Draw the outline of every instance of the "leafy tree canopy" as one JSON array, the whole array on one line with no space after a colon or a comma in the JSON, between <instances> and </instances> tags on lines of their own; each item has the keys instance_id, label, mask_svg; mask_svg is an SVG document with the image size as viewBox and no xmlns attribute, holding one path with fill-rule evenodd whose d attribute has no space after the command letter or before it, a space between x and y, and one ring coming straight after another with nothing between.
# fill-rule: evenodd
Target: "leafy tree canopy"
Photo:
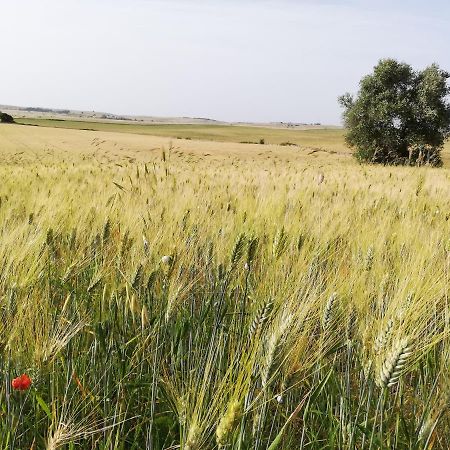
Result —
<instances>
[{"instance_id":1,"label":"leafy tree canopy","mask_svg":"<svg viewBox=\"0 0 450 450\"><path fill-rule=\"evenodd\" d=\"M355 155L360 161L385 164L408 164L441 166L442 162L440 154L445 141L450 135L450 105L448 98L450 91L447 81L450 75L434 64L421 71L414 71L410 65L391 59L383 59L375 67L373 73L364 77L360 83L360 89L356 97L347 93L340 97L339 101L344 110L343 118L347 130L346 141L354 150Z\"/></svg>"}]
</instances>

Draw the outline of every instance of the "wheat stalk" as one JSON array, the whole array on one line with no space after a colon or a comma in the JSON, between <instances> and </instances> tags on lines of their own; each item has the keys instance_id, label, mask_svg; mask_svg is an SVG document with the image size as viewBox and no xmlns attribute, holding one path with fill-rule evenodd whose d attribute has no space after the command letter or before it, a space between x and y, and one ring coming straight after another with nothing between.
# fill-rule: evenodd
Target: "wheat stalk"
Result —
<instances>
[{"instance_id":1,"label":"wheat stalk","mask_svg":"<svg viewBox=\"0 0 450 450\"><path fill-rule=\"evenodd\" d=\"M337 293L335 292L330 295L330 296L326 304L323 312L322 321L322 327L325 332L329 327L331 323L333 318L333 314L334 306L336 302L337 298Z\"/></svg>"},{"instance_id":2,"label":"wheat stalk","mask_svg":"<svg viewBox=\"0 0 450 450\"><path fill-rule=\"evenodd\" d=\"M378 372L377 384L381 387L390 387L395 385L398 381L405 367L407 361L412 354L411 340L404 338L396 343L392 348L391 352L386 356Z\"/></svg>"},{"instance_id":3,"label":"wheat stalk","mask_svg":"<svg viewBox=\"0 0 450 450\"><path fill-rule=\"evenodd\" d=\"M273 307L273 301L267 301L259 306L251 323L249 329L249 338L254 337L262 328L269 318Z\"/></svg>"}]
</instances>

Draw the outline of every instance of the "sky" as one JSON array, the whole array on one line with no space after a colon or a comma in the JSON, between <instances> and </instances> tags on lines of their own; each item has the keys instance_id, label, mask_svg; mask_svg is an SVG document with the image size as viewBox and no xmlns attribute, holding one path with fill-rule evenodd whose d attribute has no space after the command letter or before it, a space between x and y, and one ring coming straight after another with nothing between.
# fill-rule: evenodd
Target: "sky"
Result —
<instances>
[{"instance_id":1,"label":"sky","mask_svg":"<svg viewBox=\"0 0 450 450\"><path fill-rule=\"evenodd\" d=\"M443 0L145 0L0 0L0 104L91 110L122 114L147 115L166 117L206 117L219 120L263 122L276 121L307 123L340 124L341 111L336 98L346 92L357 92L359 80L373 68L380 58L394 57L421 69L434 62L450 72L450 1Z\"/></svg>"}]
</instances>

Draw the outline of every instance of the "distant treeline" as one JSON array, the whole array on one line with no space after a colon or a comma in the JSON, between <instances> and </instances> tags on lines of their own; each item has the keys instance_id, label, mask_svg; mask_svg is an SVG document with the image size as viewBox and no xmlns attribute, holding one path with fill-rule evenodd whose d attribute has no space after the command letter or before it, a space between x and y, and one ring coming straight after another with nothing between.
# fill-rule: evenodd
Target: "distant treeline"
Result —
<instances>
[{"instance_id":1,"label":"distant treeline","mask_svg":"<svg viewBox=\"0 0 450 450\"><path fill-rule=\"evenodd\" d=\"M71 110L63 109L55 109L36 107L23 107L25 108L20 108L21 110L29 112L55 113L64 114L69 114Z\"/></svg>"}]
</instances>

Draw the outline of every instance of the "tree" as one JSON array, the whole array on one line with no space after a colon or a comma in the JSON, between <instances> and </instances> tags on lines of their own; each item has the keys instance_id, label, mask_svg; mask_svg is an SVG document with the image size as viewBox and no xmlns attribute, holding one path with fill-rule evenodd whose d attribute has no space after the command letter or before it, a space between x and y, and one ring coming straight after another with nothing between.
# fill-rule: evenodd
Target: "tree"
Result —
<instances>
[{"instance_id":1,"label":"tree","mask_svg":"<svg viewBox=\"0 0 450 450\"><path fill-rule=\"evenodd\" d=\"M0 112L0 123L14 123L14 118L10 115L9 114Z\"/></svg>"},{"instance_id":2,"label":"tree","mask_svg":"<svg viewBox=\"0 0 450 450\"><path fill-rule=\"evenodd\" d=\"M408 164L441 166L442 162L440 154L446 139L450 136L450 105L448 98L450 91L447 81L450 75L434 64L421 71L414 71L410 65L391 59L383 59L375 67L373 73L364 77L360 82L360 89L356 98L347 93L338 99L344 109L343 118L347 130L346 141L354 150L354 154L359 161L386 164Z\"/></svg>"}]
</instances>

